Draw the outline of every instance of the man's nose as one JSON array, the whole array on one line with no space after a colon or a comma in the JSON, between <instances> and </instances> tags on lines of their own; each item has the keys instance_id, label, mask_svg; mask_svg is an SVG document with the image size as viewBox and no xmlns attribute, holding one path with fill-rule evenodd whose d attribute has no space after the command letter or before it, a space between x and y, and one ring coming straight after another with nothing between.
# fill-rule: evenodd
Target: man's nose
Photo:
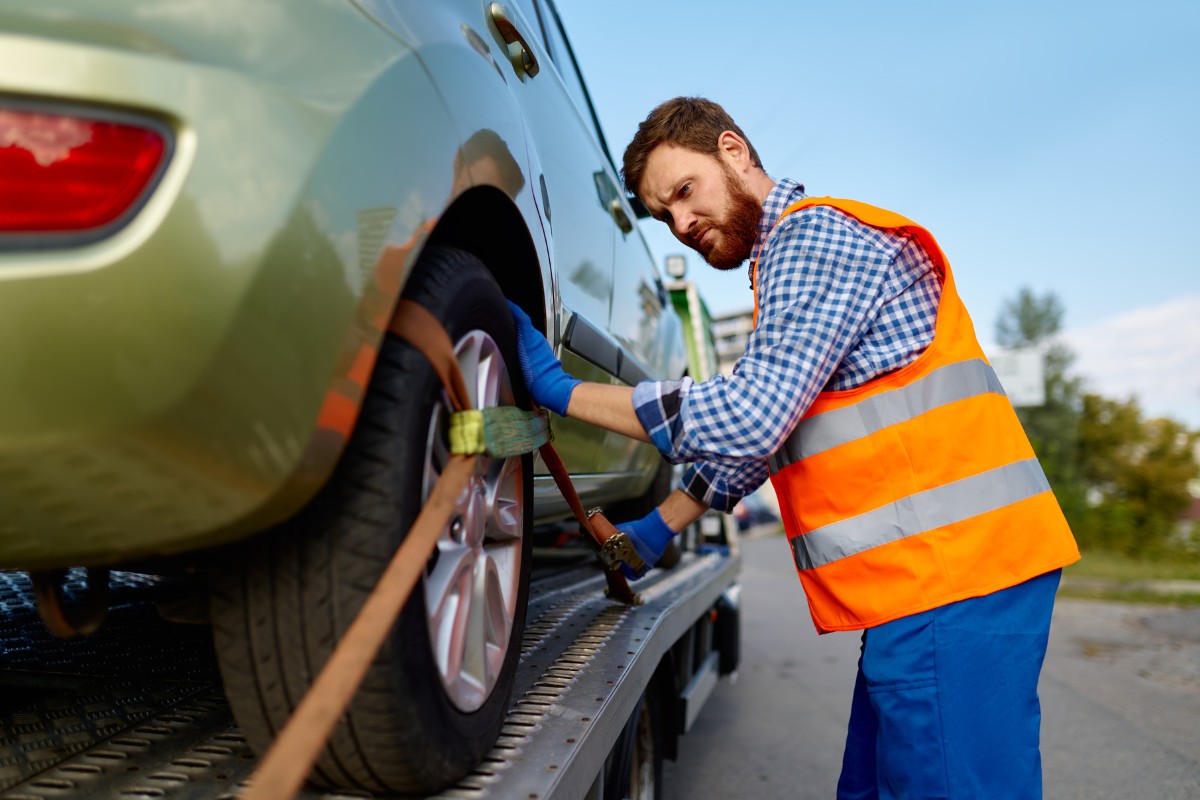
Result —
<instances>
[{"instance_id":1,"label":"man's nose","mask_svg":"<svg viewBox=\"0 0 1200 800\"><path fill-rule=\"evenodd\" d=\"M673 217L674 226L677 237L684 239L689 238L691 232L696 223L696 218L694 214L681 210L678 214Z\"/></svg>"}]
</instances>

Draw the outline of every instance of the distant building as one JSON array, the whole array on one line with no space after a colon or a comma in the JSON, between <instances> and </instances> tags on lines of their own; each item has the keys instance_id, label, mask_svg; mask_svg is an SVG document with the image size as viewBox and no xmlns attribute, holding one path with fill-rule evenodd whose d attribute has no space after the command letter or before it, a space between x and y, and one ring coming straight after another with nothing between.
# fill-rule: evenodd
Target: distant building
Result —
<instances>
[{"instance_id":1,"label":"distant building","mask_svg":"<svg viewBox=\"0 0 1200 800\"><path fill-rule=\"evenodd\" d=\"M747 340L754 327L752 311L748 310L744 312L715 317L711 321L711 330L715 347L719 372L726 375L731 374L734 364L744 353ZM760 498L778 515L780 507L774 490L769 481L754 493Z\"/></svg>"},{"instance_id":2,"label":"distant building","mask_svg":"<svg viewBox=\"0 0 1200 800\"><path fill-rule=\"evenodd\" d=\"M748 337L754 327L752 312L747 311L739 313L712 318L711 327L716 349L719 373L730 374L734 364L744 352Z\"/></svg>"}]
</instances>

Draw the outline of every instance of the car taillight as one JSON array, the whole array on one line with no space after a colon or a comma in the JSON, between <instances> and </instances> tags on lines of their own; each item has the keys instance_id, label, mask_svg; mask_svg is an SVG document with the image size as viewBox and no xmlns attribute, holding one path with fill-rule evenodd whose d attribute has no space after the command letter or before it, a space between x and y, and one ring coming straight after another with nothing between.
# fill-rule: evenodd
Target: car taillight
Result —
<instances>
[{"instance_id":1,"label":"car taillight","mask_svg":"<svg viewBox=\"0 0 1200 800\"><path fill-rule=\"evenodd\" d=\"M117 220L140 200L145 190L157 174L168 145L163 134L151 127L67 114L7 108L0 108L0 233L79 233L101 228Z\"/></svg>"}]
</instances>

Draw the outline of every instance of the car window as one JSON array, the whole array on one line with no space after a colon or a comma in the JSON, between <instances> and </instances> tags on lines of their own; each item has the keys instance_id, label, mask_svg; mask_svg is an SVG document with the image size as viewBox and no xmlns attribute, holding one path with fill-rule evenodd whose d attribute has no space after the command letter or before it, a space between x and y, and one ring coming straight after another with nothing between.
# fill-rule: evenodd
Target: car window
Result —
<instances>
[{"instance_id":1,"label":"car window","mask_svg":"<svg viewBox=\"0 0 1200 800\"><path fill-rule=\"evenodd\" d=\"M586 115L589 107L586 94L580 77L574 68L567 43L555 16L545 5L541 4L544 11L543 19L546 23L545 28L552 57L561 76L572 98L580 110Z\"/></svg>"},{"instance_id":2,"label":"car window","mask_svg":"<svg viewBox=\"0 0 1200 800\"><path fill-rule=\"evenodd\" d=\"M611 165L612 158L572 50L561 25L557 12L547 0L539 0L538 4L543 24L543 30L547 38L551 55L572 99L583 117L591 127Z\"/></svg>"},{"instance_id":3,"label":"car window","mask_svg":"<svg viewBox=\"0 0 1200 800\"><path fill-rule=\"evenodd\" d=\"M546 48L546 27L540 10L536 6L535 0L512 0L513 4L517 7L527 20L535 29L540 38L539 44Z\"/></svg>"}]
</instances>

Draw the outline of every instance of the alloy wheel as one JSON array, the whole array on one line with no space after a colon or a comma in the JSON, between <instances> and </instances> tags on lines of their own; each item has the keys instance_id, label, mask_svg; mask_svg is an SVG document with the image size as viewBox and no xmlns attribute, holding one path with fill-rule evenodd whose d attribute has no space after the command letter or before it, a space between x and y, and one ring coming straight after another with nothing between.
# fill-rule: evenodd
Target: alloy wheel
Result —
<instances>
[{"instance_id":1,"label":"alloy wheel","mask_svg":"<svg viewBox=\"0 0 1200 800\"><path fill-rule=\"evenodd\" d=\"M469 484L457 500L454 513L426 567L424 585L426 613L433 654L447 697L463 712L477 711L494 689L507 653L520 586L524 509L522 458L494 459L480 455ZM505 362L497 343L486 332L471 330L454 345L472 407L483 408L516 403ZM422 497L427 497L450 457L447 435L451 410L444 395L432 414L427 443Z\"/></svg>"}]
</instances>

